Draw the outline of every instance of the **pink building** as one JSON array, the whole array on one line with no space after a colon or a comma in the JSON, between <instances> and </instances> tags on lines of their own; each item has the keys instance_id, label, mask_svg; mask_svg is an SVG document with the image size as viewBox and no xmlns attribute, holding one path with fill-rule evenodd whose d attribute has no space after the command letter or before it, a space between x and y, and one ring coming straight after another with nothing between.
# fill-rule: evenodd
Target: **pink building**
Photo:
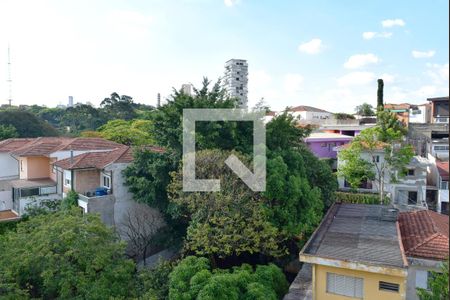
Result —
<instances>
[{"instance_id":1,"label":"pink building","mask_svg":"<svg viewBox=\"0 0 450 300\"><path fill-rule=\"evenodd\" d=\"M322 132L316 132L311 134L306 139L305 137L305 142L311 151L316 157L326 159L328 158L333 159L337 159L337 152L336 147L341 146L350 142L355 137L336 133Z\"/></svg>"}]
</instances>

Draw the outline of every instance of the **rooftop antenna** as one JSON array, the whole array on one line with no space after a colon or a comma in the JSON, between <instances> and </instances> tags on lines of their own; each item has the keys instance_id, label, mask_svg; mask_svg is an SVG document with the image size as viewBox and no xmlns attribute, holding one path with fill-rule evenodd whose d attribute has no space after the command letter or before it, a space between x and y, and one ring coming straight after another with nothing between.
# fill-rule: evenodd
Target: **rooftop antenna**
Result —
<instances>
[{"instance_id":1,"label":"rooftop antenna","mask_svg":"<svg viewBox=\"0 0 450 300\"><path fill-rule=\"evenodd\" d=\"M11 64L10 47L8 43L8 78L8 80L7 78L9 92L8 97L9 106L11 107L12 105L12 85L11 68Z\"/></svg>"}]
</instances>

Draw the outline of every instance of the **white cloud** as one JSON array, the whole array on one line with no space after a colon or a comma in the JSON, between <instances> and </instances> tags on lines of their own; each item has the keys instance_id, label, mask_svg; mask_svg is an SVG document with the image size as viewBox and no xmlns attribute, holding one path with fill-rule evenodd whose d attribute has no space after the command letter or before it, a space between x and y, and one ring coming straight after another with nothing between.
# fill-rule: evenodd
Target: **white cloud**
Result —
<instances>
[{"instance_id":1,"label":"white cloud","mask_svg":"<svg viewBox=\"0 0 450 300\"><path fill-rule=\"evenodd\" d=\"M340 87L349 86L366 85L368 84L375 81L376 78L374 73L370 72L351 72L337 79L337 82Z\"/></svg>"},{"instance_id":2,"label":"white cloud","mask_svg":"<svg viewBox=\"0 0 450 300\"><path fill-rule=\"evenodd\" d=\"M296 93L300 91L301 89L302 84L304 80L303 76L299 74L292 73L290 74L286 74L284 78L284 81L283 86L285 91L290 94Z\"/></svg>"},{"instance_id":3,"label":"white cloud","mask_svg":"<svg viewBox=\"0 0 450 300\"><path fill-rule=\"evenodd\" d=\"M231 7L238 3L238 0L224 0L224 4L228 7Z\"/></svg>"},{"instance_id":4,"label":"white cloud","mask_svg":"<svg viewBox=\"0 0 450 300\"><path fill-rule=\"evenodd\" d=\"M322 40L317 38L315 38L310 41L299 45L298 48L299 51L309 54L316 54L320 52L323 48Z\"/></svg>"},{"instance_id":5,"label":"white cloud","mask_svg":"<svg viewBox=\"0 0 450 300\"><path fill-rule=\"evenodd\" d=\"M413 50L412 52L412 56L415 58L430 58L434 56L436 52L437 51L431 50L427 51L423 51Z\"/></svg>"},{"instance_id":6,"label":"white cloud","mask_svg":"<svg viewBox=\"0 0 450 300\"><path fill-rule=\"evenodd\" d=\"M348 69L355 69L360 68L369 64L376 63L378 63L380 60L377 56L371 53L367 53L369 54L357 54L352 56L344 63L344 67Z\"/></svg>"},{"instance_id":7,"label":"white cloud","mask_svg":"<svg viewBox=\"0 0 450 300\"><path fill-rule=\"evenodd\" d=\"M362 35L364 39L369 40L375 38L388 38L392 37L393 33L389 32L364 32Z\"/></svg>"},{"instance_id":8,"label":"white cloud","mask_svg":"<svg viewBox=\"0 0 450 300\"><path fill-rule=\"evenodd\" d=\"M405 21L402 19L386 19L387 20L383 20L381 23L383 27L388 28L396 26L398 26L402 27L406 25Z\"/></svg>"},{"instance_id":9,"label":"white cloud","mask_svg":"<svg viewBox=\"0 0 450 300\"><path fill-rule=\"evenodd\" d=\"M393 83L395 80L395 76L391 74L385 73L382 74L377 77L383 79L384 83Z\"/></svg>"},{"instance_id":10,"label":"white cloud","mask_svg":"<svg viewBox=\"0 0 450 300\"><path fill-rule=\"evenodd\" d=\"M431 77L434 81L434 82L438 84L442 83L448 85L449 77L449 63L443 64L431 64L429 63L426 65L428 69L425 73Z\"/></svg>"}]
</instances>

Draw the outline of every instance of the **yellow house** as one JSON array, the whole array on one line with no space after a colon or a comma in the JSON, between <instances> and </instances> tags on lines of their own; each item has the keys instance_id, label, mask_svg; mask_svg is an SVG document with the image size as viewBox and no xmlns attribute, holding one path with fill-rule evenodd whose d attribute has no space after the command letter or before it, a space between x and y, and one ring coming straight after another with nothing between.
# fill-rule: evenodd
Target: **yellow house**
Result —
<instances>
[{"instance_id":1,"label":"yellow house","mask_svg":"<svg viewBox=\"0 0 450 300\"><path fill-rule=\"evenodd\" d=\"M300 253L300 262L312 264L312 294L314 300L344 300L355 299L378 300L390 299L395 300L406 299L407 261L402 247L397 220L397 211L380 205L344 204L334 204L330 209L318 227Z\"/></svg>"}]
</instances>

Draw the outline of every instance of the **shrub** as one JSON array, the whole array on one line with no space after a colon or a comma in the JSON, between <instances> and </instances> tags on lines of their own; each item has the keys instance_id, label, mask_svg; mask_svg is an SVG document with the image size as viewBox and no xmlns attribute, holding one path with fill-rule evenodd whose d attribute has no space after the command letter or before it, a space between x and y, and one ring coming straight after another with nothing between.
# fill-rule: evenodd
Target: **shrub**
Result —
<instances>
[{"instance_id":1,"label":"shrub","mask_svg":"<svg viewBox=\"0 0 450 300\"><path fill-rule=\"evenodd\" d=\"M336 202L343 203L347 203L368 204L380 204L380 202L378 194L366 193L360 193L340 192L335 192ZM386 201L386 197L384 202L389 203L389 201Z\"/></svg>"}]
</instances>

